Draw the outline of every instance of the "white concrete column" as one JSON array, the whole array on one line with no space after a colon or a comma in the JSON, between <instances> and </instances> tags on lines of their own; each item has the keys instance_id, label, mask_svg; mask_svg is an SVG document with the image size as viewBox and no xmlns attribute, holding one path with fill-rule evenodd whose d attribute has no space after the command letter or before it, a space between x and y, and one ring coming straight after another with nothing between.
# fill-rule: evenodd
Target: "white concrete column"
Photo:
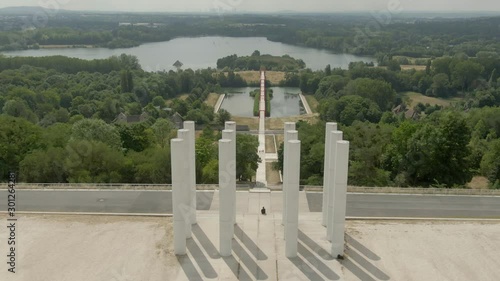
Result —
<instances>
[{"instance_id":1,"label":"white concrete column","mask_svg":"<svg viewBox=\"0 0 500 281\"><path fill-rule=\"evenodd\" d=\"M232 142L232 150L234 150L235 160L234 158L235 164L235 170L236 168L236 152L237 136L236 138L237 130L237 123L232 121L229 121L225 123L225 130L229 130L232 131L230 138L227 138L230 136L224 136L224 131L222 138L224 139L230 139ZM236 224L236 180L235 178L234 184L235 188L234 189L234 199L233 203L234 207L233 222L233 224ZM236 171L235 174L236 176Z\"/></svg>"},{"instance_id":2,"label":"white concrete column","mask_svg":"<svg viewBox=\"0 0 500 281\"><path fill-rule=\"evenodd\" d=\"M286 193L288 192L289 188L289 183L287 179L289 179L288 175L290 170L288 166L290 162L290 154L289 145L290 147L289 141L294 140L298 140L298 131L293 130L291 131L286 131L285 134L285 141L283 157L283 219L283 223L284 225L286 221L287 211L287 206ZM286 227L284 231L285 235L285 240L286 238Z\"/></svg>"},{"instance_id":3,"label":"white concrete column","mask_svg":"<svg viewBox=\"0 0 500 281\"><path fill-rule=\"evenodd\" d=\"M285 168L287 164L286 158L288 153L287 154L288 148L288 141L291 140L298 140L298 133L295 135L291 135L287 132L292 131L296 132L296 123L292 122L285 122L284 127L284 140L283 161L283 172L282 170L283 181L282 187L283 199L282 223L284 225L286 221L286 184L287 184L285 180Z\"/></svg>"},{"instance_id":4,"label":"white concrete column","mask_svg":"<svg viewBox=\"0 0 500 281\"><path fill-rule=\"evenodd\" d=\"M192 222L191 224L192 213L196 213L196 210L192 208L191 202L192 200L191 185L192 183L190 179L191 171L190 167L191 163L189 157L190 153L189 152L189 146L190 142L189 139L190 135L190 131L185 129L178 130L177 138L184 140L184 149L182 150L184 159L185 166L183 169L187 170L183 172L184 188L187 193L187 197L185 202L184 208L187 221L186 228L186 238L192 238ZM172 162L173 167L175 162Z\"/></svg>"},{"instance_id":5,"label":"white concrete column","mask_svg":"<svg viewBox=\"0 0 500 281\"><path fill-rule=\"evenodd\" d=\"M300 171L300 156L301 142L297 140L291 140L287 143L289 144L288 156L289 163L286 168L290 171L287 174L288 189L286 195L287 207L286 226L285 224L286 232L286 248L285 250L287 258L292 258L297 256L298 240L298 227L299 205L299 193Z\"/></svg>"},{"instance_id":6,"label":"white concrete column","mask_svg":"<svg viewBox=\"0 0 500 281\"><path fill-rule=\"evenodd\" d=\"M336 167L335 176L335 181L336 185L334 198L335 198L333 213L333 221L331 222L333 226L331 255L335 257L344 255L344 243L345 227L346 205L347 186L348 176L349 154L349 141L338 141L336 151L337 151L335 169Z\"/></svg>"},{"instance_id":7,"label":"white concrete column","mask_svg":"<svg viewBox=\"0 0 500 281\"><path fill-rule=\"evenodd\" d=\"M234 235L234 229L233 216L234 212L233 195L232 189L233 185L233 180L235 177L235 171L233 168L234 154L232 148L232 141L228 139L223 139L219 141L219 207L219 235L220 249L219 249L221 256L226 257L231 255L232 251L232 239Z\"/></svg>"},{"instance_id":8,"label":"white concrete column","mask_svg":"<svg viewBox=\"0 0 500 281\"><path fill-rule=\"evenodd\" d=\"M326 124L325 137L324 161L323 187L322 223L323 226L327 226L328 218L328 201L330 189L331 184L329 182L329 178L327 174L329 170L331 151L330 140L330 136L331 136L330 132L336 131L338 126L337 123L330 123L332 122Z\"/></svg>"},{"instance_id":9,"label":"white concrete column","mask_svg":"<svg viewBox=\"0 0 500 281\"><path fill-rule=\"evenodd\" d=\"M333 213L335 198L335 194L336 186L335 177L337 153L337 142L343 140L343 133L340 131L331 131L328 145L330 148L329 150L330 154L329 161L328 170L325 170L324 176L328 179L328 186L327 190L329 190L327 193L328 197L327 206L327 237L328 241L331 241L333 229L333 224L331 223L333 219Z\"/></svg>"},{"instance_id":10,"label":"white concrete column","mask_svg":"<svg viewBox=\"0 0 500 281\"><path fill-rule=\"evenodd\" d=\"M225 168L229 174L234 175L230 179L229 188L231 195L231 199L230 201L232 205L232 217L233 229L236 222L236 145L235 147L236 141L236 136L235 131L231 130L222 130L222 139L226 139L231 140L230 155L232 157L227 167Z\"/></svg>"},{"instance_id":11,"label":"white concrete column","mask_svg":"<svg viewBox=\"0 0 500 281\"><path fill-rule=\"evenodd\" d=\"M176 255L186 255L186 225L190 225L189 218L185 212L188 207L187 203L189 195L187 183L187 160L185 156L185 152L187 149L187 142L181 139L171 139L172 187L173 222L174 234L174 251Z\"/></svg>"},{"instance_id":12,"label":"white concrete column","mask_svg":"<svg viewBox=\"0 0 500 281\"><path fill-rule=\"evenodd\" d=\"M191 121L185 121L183 125L185 129L189 130L188 143L188 154L190 174L189 173L190 189L190 204L192 212L190 212L190 220L191 224L197 224L196 212L197 208L196 185L196 163L195 140L195 132L196 134L195 126L195 122Z\"/></svg>"},{"instance_id":13,"label":"white concrete column","mask_svg":"<svg viewBox=\"0 0 500 281\"><path fill-rule=\"evenodd\" d=\"M225 130L234 130L232 131L236 132L237 126L236 122L232 121L228 121L226 122L225 123Z\"/></svg>"}]
</instances>

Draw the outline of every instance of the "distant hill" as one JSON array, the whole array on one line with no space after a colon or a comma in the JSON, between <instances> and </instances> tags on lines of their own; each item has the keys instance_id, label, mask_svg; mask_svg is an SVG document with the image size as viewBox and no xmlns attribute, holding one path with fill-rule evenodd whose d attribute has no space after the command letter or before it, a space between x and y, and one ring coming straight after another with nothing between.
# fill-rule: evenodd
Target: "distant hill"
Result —
<instances>
[{"instance_id":1,"label":"distant hill","mask_svg":"<svg viewBox=\"0 0 500 281\"><path fill-rule=\"evenodd\" d=\"M32 14L41 12L45 12L51 9L47 9L39 6L20 6L16 7L10 7L0 8L0 14L10 14L19 15ZM59 9L58 12L68 12L67 10Z\"/></svg>"}]
</instances>

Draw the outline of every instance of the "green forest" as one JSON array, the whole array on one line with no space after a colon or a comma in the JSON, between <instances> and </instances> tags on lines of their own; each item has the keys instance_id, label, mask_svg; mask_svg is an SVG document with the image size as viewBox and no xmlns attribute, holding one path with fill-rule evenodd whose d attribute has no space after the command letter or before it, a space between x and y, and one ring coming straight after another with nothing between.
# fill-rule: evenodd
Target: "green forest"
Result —
<instances>
[{"instance_id":1,"label":"green forest","mask_svg":"<svg viewBox=\"0 0 500 281\"><path fill-rule=\"evenodd\" d=\"M222 18L218 15L136 14L91 14L74 12L70 13L62 12L49 14L46 24L42 25L24 20L19 20L12 15L0 17L0 51L27 49L48 45L91 46L112 48L133 47L143 43L166 41L179 37L208 36L252 37L265 37L271 41L330 50L337 53L350 53L360 55L398 55L419 58L424 57L429 58L463 53L469 56L473 56L480 51L491 51L500 52L500 43L498 39L498 27L500 23L500 17L442 18L420 18L415 16L394 14L388 19L380 19L368 14L322 14L310 15L304 14L250 15L227 14ZM18 11L16 15L20 17L33 15L30 11Z\"/></svg>"},{"instance_id":2,"label":"green forest","mask_svg":"<svg viewBox=\"0 0 500 281\"><path fill-rule=\"evenodd\" d=\"M260 36L274 41L344 53L374 56L378 66L353 61L346 70L327 66L319 72L297 66L267 64L276 62L257 60L267 56L256 52L248 57L227 57L219 60L218 68L226 68L224 72L213 69L144 72L136 57L124 55L89 61L64 57L28 58L11 58L0 55L0 172L5 180L8 171L18 171L23 182L170 183L169 139L174 138L178 119L195 121L203 130L196 143L198 183L213 183L217 181L217 150L218 130L231 116L225 110L216 115L205 101L210 93L222 93L222 87L243 87L248 85L235 70L267 68L287 71L280 86L299 87L304 94L313 96L318 102L319 123L298 122L298 131L302 143L301 184L322 185L325 122L338 122L346 140L351 141L349 184L360 186L386 186L463 187L475 176L487 177L490 188L500 188L500 44L498 29L500 17L434 18L393 17L389 23L379 22L369 15L238 15L228 14L222 19L217 15L121 14L86 14L61 12L52 16L45 26L26 27L18 16L0 16L0 51L39 48L45 45L86 45L113 48L134 46L147 42L165 41L178 37L214 35L239 37ZM238 134L238 180L250 182L259 161L256 137ZM407 69L408 64L422 67ZM292 57L282 56L287 62Z\"/></svg>"},{"instance_id":3,"label":"green forest","mask_svg":"<svg viewBox=\"0 0 500 281\"><path fill-rule=\"evenodd\" d=\"M177 125L173 116L177 114L185 120L192 120L205 128L196 144L198 183L216 183L218 179L217 144L218 137L212 128L219 128L232 117L225 110L215 115L212 107L204 103L209 93L222 91L215 70L192 70L151 73L142 71L135 57L123 55L105 60L83 61L76 59L57 57L35 59L1 58L3 68L0 75L0 170L4 180L8 171L18 171L21 181L43 183L49 182L94 183L170 183L170 158L169 141L176 136ZM255 136L238 135L238 180L243 181L251 180L259 160L257 153L258 142ZM117 121L121 113L131 117L145 116L142 122Z\"/></svg>"},{"instance_id":4,"label":"green forest","mask_svg":"<svg viewBox=\"0 0 500 281\"><path fill-rule=\"evenodd\" d=\"M327 68L323 71L305 71L295 74L289 74L283 84L299 86L304 92L315 96L319 103L318 110L322 122L312 125L301 121L298 126L299 136L302 142L301 182L308 185L321 185L324 149L324 122L338 122L346 140L351 141L349 184L359 186L408 186L463 187L476 175L487 177L492 188L500 188L500 77L495 69L500 69L500 58L497 53L480 53L471 58L462 55L438 58L429 63L427 69L420 71L369 67L362 63L352 63L348 70ZM412 108L404 95L405 91L413 91L431 97L457 100L446 107L419 103Z\"/></svg>"},{"instance_id":5,"label":"green forest","mask_svg":"<svg viewBox=\"0 0 500 281\"><path fill-rule=\"evenodd\" d=\"M256 50L251 56L238 57L236 54L222 58L217 61L217 69L225 69L238 71L243 70L250 70L259 71L263 69L267 70L280 71L295 71L300 70L306 67L305 63L299 59L298 60L293 58L288 55L279 56L261 55L259 51Z\"/></svg>"}]
</instances>

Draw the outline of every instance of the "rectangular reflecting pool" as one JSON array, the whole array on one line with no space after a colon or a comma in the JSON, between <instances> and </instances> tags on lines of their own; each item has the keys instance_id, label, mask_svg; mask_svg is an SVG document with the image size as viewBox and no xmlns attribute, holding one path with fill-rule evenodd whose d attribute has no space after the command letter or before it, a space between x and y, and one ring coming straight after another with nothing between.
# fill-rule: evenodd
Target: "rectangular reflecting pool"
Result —
<instances>
[{"instance_id":1,"label":"rectangular reflecting pool","mask_svg":"<svg viewBox=\"0 0 500 281\"><path fill-rule=\"evenodd\" d=\"M300 88L280 87L270 87L273 91L273 97L271 101L271 117L281 117L296 116L304 114L306 113L299 96L300 92ZM221 108L226 110L232 114L230 115L245 117L254 117L253 114L254 98L249 95L249 93L259 88L249 87L243 88L223 88L225 94L226 92L226 97L222 104Z\"/></svg>"}]
</instances>

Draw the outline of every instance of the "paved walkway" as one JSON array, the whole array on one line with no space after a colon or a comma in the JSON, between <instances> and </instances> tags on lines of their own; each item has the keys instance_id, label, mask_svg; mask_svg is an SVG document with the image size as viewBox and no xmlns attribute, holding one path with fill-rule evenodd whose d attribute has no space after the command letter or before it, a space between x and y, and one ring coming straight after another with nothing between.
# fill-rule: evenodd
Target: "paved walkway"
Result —
<instances>
[{"instance_id":1,"label":"paved walkway","mask_svg":"<svg viewBox=\"0 0 500 281\"><path fill-rule=\"evenodd\" d=\"M313 114L313 113L307 101L307 100L303 94L299 94L299 96L303 104L307 114Z\"/></svg>"},{"instance_id":2,"label":"paved walkway","mask_svg":"<svg viewBox=\"0 0 500 281\"><path fill-rule=\"evenodd\" d=\"M214 108L214 113L218 113L218 112L220 109L225 98L226 94L221 94L223 95L220 95L218 100Z\"/></svg>"},{"instance_id":3,"label":"paved walkway","mask_svg":"<svg viewBox=\"0 0 500 281\"><path fill-rule=\"evenodd\" d=\"M259 137L258 135L259 143L258 152L259 156L262 161L259 163L258 168L256 172L256 181L259 186L267 186L266 165L266 156L265 152L266 144L266 139L265 130L266 132L265 123L265 117L266 119L265 112L266 108L265 103L265 96L266 92L265 85L265 73L263 70L261 73L261 87L259 109Z\"/></svg>"},{"instance_id":4,"label":"paved walkway","mask_svg":"<svg viewBox=\"0 0 500 281\"><path fill-rule=\"evenodd\" d=\"M291 259L286 258L283 228L281 224L282 197L281 193L259 193L237 192L237 224L235 228L235 236L233 240L233 256L226 258L220 257L218 253L219 237L218 193L216 192L210 211L198 211L198 224L193 229L193 239L188 240L188 255L178 259L182 268L172 280L308 280L338 280L342 275L341 264L328 254L330 242L325 240L326 229L321 226L321 214L309 212L305 193L301 193L299 204L300 217L299 222L299 254L297 258ZM266 206L268 215L261 215L259 210Z\"/></svg>"}]
</instances>

